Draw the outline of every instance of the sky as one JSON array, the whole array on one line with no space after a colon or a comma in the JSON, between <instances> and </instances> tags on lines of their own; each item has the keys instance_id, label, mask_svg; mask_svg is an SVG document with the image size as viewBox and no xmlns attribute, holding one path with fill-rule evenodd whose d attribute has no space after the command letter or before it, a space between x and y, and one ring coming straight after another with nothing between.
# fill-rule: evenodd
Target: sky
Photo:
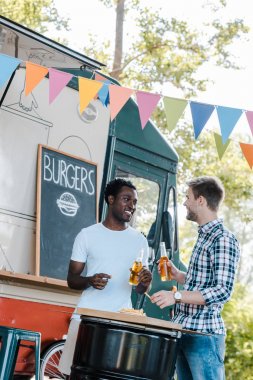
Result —
<instances>
[{"instance_id":1,"label":"sky","mask_svg":"<svg viewBox=\"0 0 253 380\"><path fill-rule=\"evenodd\" d=\"M251 30L247 41L238 40L231 51L237 58L237 63L243 68L239 71L229 69L227 70L211 66L205 69L205 73L214 83L210 83L206 92L199 94L197 101L249 110L253 110L253 98L252 94L253 82L253 30ZM115 13L113 9L108 9L98 0L74 0L66 2L61 0L55 0L56 7L61 16L66 16L70 18L70 25L72 30L66 33L65 37L70 41L70 47L81 52L89 38L89 33L95 35L102 41L110 38L113 42L115 26ZM200 7L206 0L178 0L174 1L166 0L145 0L145 4L153 9L162 12L164 16L167 14L171 16L186 20L193 26L201 31L201 22L208 20L209 14ZM223 14L218 14L226 20L231 17L242 18L248 26L253 27L253 13L251 10L252 0L228 0L228 4ZM135 25L128 21L125 26L125 30L128 34L128 40L134 37ZM163 95L170 96L182 97L179 91L168 86L164 91Z\"/></svg>"}]
</instances>

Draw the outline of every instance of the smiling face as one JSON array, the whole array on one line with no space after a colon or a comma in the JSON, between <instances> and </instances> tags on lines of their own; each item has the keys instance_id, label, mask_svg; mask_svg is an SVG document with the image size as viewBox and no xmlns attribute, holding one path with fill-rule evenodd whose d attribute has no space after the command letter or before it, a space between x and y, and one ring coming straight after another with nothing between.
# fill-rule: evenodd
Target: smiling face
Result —
<instances>
[{"instance_id":1,"label":"smiling face","mask_svg":"<svg viewBox=\"0 0 253 380\"><path fill-rule=\"evenodd\" d=\"M198 221L199 203L199 198L195 199L192 189L189 187L186 193L186 199L183 205L186 207L187 212L186 219L196 222Z\"/></svg>"},{"instance_id":2,"label":"smiling face","mask_svg":"<svg viewBox=\"0 0 253 380\"><path fill-rule=\"evenodd\" d=\"M129 223L136 209L137 201L138 199L136 190L133 189L126 186L123 186L120 191L116 196L110 195L108 198L111 215L116 221L122 223Z\"/></svg>"}]
</instances>

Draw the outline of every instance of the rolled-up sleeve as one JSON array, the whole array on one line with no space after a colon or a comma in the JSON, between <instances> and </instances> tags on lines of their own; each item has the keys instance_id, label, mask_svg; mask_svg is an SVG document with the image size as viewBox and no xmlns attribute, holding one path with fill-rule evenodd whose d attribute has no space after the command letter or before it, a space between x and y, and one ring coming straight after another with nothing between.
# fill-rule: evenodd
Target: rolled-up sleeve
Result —
<instances>
[{"instance_id":1,"label":"rolled-up sleeve","mask_svg":"<svg viewBox=\"0 0 253 380\"><path fill-rule=\"evenodd\" d=\"M206 306L212 306L215 304L225 304L230 298L233 290L236 274L240 254L240 250L238 242L234 236L225 235L217 239L212 246L211 259L213 271L213 282L212 286L209 286L204 289L199 289L205 301Z\"/></svg>"}]
</instances>

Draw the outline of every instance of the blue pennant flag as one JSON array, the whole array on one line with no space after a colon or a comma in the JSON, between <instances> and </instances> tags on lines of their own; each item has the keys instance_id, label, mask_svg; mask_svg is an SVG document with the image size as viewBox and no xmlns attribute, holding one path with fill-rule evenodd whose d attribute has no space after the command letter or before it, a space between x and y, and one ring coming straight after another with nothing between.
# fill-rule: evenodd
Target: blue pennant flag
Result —
<instances>
[{"instance_id":1,"label":"blue pennant flag","mask_svg":"<svg viewBox=\"0 0 253 380\"><path fill-rule=\"evenodd\" d=\"M0 88L4 85L6 81L10 78L12 74L20 63L21 63L21 60L2 54L0 54Z\"/></svg>"},{"instance_id":2,"label":"blue pennant flag","mask_svg":"<svg viewBox=\"0 0 253 380\"><path fill-rule=\"evenodd\" d=\"M103 86L98 93L98 97L104 106L107 106L109 102L109 87L108 85L112 83L108 80L106 80L105 82L104 80L104 84Z\"/></svg>"},{"instance_id":3,"label":"blue pennant flag","mask_svg":"<svg viewBox=\"0 0 253 380\"><path fill-rule=\"evenodd\" d=\"M235 126L243 112L243 110L229 107L217 106L216 108L219 121L222 138L222 144L225 144L227 141Z\"/></svg>"},{"instance_id":4,"label":"blue pennant flag","mask_svg":"<svg viewBox=\"0 0 253 380\"><path fill-rule=\"evenodd\" d=\"M214 105L212 105L190 101L190 105L194 130L195 139L197 139L211 115L214 110Z\"/></svg>"}]
</instances>

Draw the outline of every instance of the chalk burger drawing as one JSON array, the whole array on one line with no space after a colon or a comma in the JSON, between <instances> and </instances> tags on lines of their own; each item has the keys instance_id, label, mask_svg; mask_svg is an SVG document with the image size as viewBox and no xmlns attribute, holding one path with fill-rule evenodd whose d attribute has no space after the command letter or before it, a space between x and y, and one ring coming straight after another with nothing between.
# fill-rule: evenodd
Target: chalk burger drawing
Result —
<instances>
[{"instance_id":1,"label":"chalk burger drawing","mask_svg":"<svg viewBox=\"0 0 253 380\"><path fill-rule=\"evenodd\" d=\"M57 204L62 214L67 215L65 216L70 216L74 217L76 214L79 207L75 198L74 195L68 192L66 192L62 194L58 200L57 198Z\"/></svg>"}]
</instances>

